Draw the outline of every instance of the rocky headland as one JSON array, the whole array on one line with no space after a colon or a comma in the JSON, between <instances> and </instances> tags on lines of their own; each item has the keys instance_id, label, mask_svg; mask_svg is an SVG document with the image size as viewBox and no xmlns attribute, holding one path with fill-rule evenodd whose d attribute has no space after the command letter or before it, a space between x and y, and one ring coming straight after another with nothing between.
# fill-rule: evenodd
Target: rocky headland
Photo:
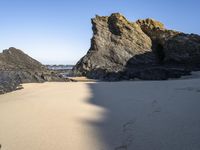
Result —
<instances>
[{"instance_id":1,"label":"rocky headland","mask_svg":"<svg viewBox=\"0 0 200 150\"><path fill-rule=\"evenodd\" d=\"M111 81L116 80L130 80L134 79L151 80L165 80L171 78L178 78L184 75L189 75L191 71L200 70L200 36L195 34L187 34L180 32L166 29L164 25L160 22L152 19L138 20L135 22L130 22L122 15L118 13L115 13L110 16L97 16L92 19L92 24L93 36L91 40L91 47L85 56L77 63L73 69L73 73L77 76L84 76L95 79L107 80Z\"/></svg>"},{"instance_id":2,"label":"rocky headland","mask_svg":"<svg viewBox=\"0 0 200 150\"><path fill-rule=\"evenodd\" d=\"M0 94L1 94L15 90L21 86L18 86L22 83L33 83L49 81L67 81L69 80L63 78L62 76L51 70L50 70L39 62L21 51L21 50L12 47L10 48L5 50L1 53L0 54Z\"/></svg>"}]
</instances>

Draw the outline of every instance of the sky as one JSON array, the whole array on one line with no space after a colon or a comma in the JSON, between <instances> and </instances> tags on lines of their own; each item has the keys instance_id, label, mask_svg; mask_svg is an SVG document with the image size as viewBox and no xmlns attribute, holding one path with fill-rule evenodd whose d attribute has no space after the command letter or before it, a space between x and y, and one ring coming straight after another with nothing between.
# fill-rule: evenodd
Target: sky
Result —
<instances>
[{"instance_id":1,"label":"sky","mask_svg":"<svg viewBox=\"0 0 200 150\"><path fill-rule=\"evenodd\" d=\"M129 21L135 21L138 19L152 18L161 21L167 28L189 33L193 33L200 34L200 0L0 0L0 52L10 47L15 47L22 50L27 54L45 64L75 64L88 50L90 46L90 39L92 38L91 19L97 14L101 16L107 16L115 12L119 12L125 16Z\"/></svg>"}]
</instances>

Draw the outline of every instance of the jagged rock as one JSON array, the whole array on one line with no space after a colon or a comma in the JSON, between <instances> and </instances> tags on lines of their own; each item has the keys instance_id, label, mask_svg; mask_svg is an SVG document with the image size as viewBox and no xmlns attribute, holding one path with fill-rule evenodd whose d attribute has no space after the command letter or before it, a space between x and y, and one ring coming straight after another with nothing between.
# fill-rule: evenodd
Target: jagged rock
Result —
<instances>
[{"instance_id":1,"label":"jagged rock","mask_svg":"<svg viewBox=\"0 0 200 150\"><path fill-rule=\"evenodd\" d=\"M91 46L86 56L83 57L77 64L74 69L75 74L84 75L94 78L101 78L107 73L103 73L104 71L109 72L118 72L123 70L128 60L133 57L137 55L143 54L147 52L151 52L151 48L152 44L150 38L145 34L143 32L140 27L136 23L132 23L126 20L126 18L121 15L117 13L112 15L109 17L102 17L96 16L96 18L92 19L93 28L94 35L91 41ZM153 58L150 62L154 62Z\"/></svg>"},{"instance_id":2,"label":"jagged rock","mask_svg":"<svg viewBox=\"0 0 200 150\"><path fill-rule=\"evenodd\" d=\"M166 80L170 78L180 78L182 76L187 75L191 75L191 71L183 68L175 68L159 66L151 66L149 67L140 67L136 69L130 69L132 68L127 69L125 73L126 77L125 79L134 79L149 80ZM125 76L122 76L122 80L123 78Z\"/></svg>"},{"instance_id":3,"label":"jagged rock","mask_svg":"<svg viewBox=\"0 0 200 150\"><path fill-rule=\"evenodd\" d=\"M138 20L136 23L140 26L144 33L145 33L151 38L152 42L152 49L159 55L157 55L160 61L166 64L166 63L173 64L171 63L178 64L184 64L195 65L200 63L200 37L199 35L191 34L183 34L185 33L165 29L164 25L161 23L152 19L147 19L145 20Z\"/></svg>"},{"instance_id":4,"label":"jagged rock","mask_svg":"<svg viewBox=\"0 0 200 150\"><path fill-rule=\"evenodd\" d=\"M162 45L164 45L165 42L172 37L181 33L173 30L169 30L165 29L164 23L163 25L161 22L148 18L149 19L141 20L137 20L136 23L141 27L142 31L150 37L152 41Z\"/></svg>"},{"instance_id":5,"label":"jagged rock","mask_svg":"<svg viewBox=\"0 0 200 150\"><path fill-rule=\"evenodd\" d=\"M0 94L1 94L15 90L16 90L21 83L20 79L19 78L15 73L16 72L10 71L0 71Z\"/></svg>"},{"instance_id":6,"label":"jagged rock","mask_svg":"<svg viewBox=\"0 0 200 150\"><path fill-rule=\"evenodd\" d=\"M167 41L164 46L165 59L165 63L169 63L174 62L179 64L183 64L191 66L199 66L200 64L200 36L193 34L178 34Z\"/></svg>"},{"instance_id":7,"label":"jagged rock","mask_svg":"<svg viewBox=\"0 0 200 150\"><path fill-rule=\"evenodd\" d=\"M199 69L200 57L200 39L199 41L200 36L192 34L190 35L175 31L166 29L162 23L152 19L139 20L134 23L127 21L125 17L118 13L115 13L108 17L102 16L104 17L97 16L92 20L93 28L93 37L91 41L91 47L88 52L76 65L73 69L74 74L86 76L90 78L94 78L106 80L117 80L137 78L147 80L162 80L170 78L177 78L181 76L190 74L191 69L194 66Z\"/></svg>"},{"instance_id":8,"label":"jagged rock","mask_svg":"<svg viewBox=\"0 0 200 150\"><path fill-rule=\"evenodd\" d=\"M0 64L1 70L5 70L11 69L9 70L17 69L40 70L44 70L44 66L41 63L30 57L26 54L21 51L21 50L12 47L10 48L2 51L4 52L0 53Z\"/></svg>"},{"instance_id":9,"label":"jagged rock","mask_svg":"<svg viewBox=\"0 0 200 150\"><path fill-rule=\"evenodd\" d=\"M181 33L173 30L169 30L165 29L165 25L160 22L149 18L148 19L142 20L137 20L136 23L141 27L142 31L150 37L152 42L152 52L153 50L156 55L158 63L163 61L165 57L164 46L166 42L167 41L171 38Z\"/></svg>"},{"instance_id":10,"label":"jagged rock","mask_svg":"<svg viewBox=\"0 0 200 150\"><path fill-rule=\"evenodd\" d=\"M15 48L10 48L8 49L3 51L3 53L0 53L0 94L7 92L12 91L18 88L18 86L22 83L42 82L49 81L67 81L69 80L63 78L58 74L54 72L49 70L39 62L22 52L22 51Z\"/></svg>"}]
</instances>

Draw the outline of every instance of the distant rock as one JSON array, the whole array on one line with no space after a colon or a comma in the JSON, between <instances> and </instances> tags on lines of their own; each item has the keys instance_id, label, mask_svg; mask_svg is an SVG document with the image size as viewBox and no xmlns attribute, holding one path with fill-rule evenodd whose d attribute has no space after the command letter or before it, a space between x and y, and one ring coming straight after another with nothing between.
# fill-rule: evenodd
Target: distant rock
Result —
<instances>
[{"instance_id":1,"label":"distant rock","mask_svg":"<svg viewBox=\"0 0 200 150\"><path fill-rule=\"evenodd\" d=\"M60 75L48 69L39 62L22 52L22 51L15 48L10 48L8 49L3 51L3 53L0 53L0 94L14 90L22 83L42 82L49 81L67 81L67 79L62 78Z\"/></svg>"},{"instance_id":2,"label":"distant rock","mask_svg":"<svg viewBox=\"0 0 200 150\"><path fill-rule=\"evenodd\" d=\"M115 13L108 17L106 16L101 17L97 15L92 21L93 36L91 42L91 46L88 52L76 65L73 69L74 74L78 76L85 76L92 78L106 80L114 80L133 79L137 78L145 80L164 80L170 78L178 78L184 75L188 75L194 68L198 70L200 61L200 36L192 34L191 35L171 30L167 30L161 22L149 18L144 20L139 20L135 22L130 22L122 15L118 13Z\"/></svg>"}]
</instances>

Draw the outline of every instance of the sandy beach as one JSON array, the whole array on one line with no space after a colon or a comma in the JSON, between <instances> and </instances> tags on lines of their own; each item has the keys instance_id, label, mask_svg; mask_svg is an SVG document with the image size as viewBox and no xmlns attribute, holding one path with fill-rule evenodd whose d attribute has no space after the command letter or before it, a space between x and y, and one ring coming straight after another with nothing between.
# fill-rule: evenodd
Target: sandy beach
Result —
<instances>
[{"instance_id":1,"label":"sandy beach","mask_svg":"<svg viewBox=\"0 0 200 150\"><path fill-rule=\"evenodd\" d=\"M1 150L134 150L200 150L200 144L200 79L186 79L182 80L156 81L115 82L81 82L59 83L27 84L23 85L24 89L5 94L0 96L0 138Z\"/></svg>"}]
</instances>

